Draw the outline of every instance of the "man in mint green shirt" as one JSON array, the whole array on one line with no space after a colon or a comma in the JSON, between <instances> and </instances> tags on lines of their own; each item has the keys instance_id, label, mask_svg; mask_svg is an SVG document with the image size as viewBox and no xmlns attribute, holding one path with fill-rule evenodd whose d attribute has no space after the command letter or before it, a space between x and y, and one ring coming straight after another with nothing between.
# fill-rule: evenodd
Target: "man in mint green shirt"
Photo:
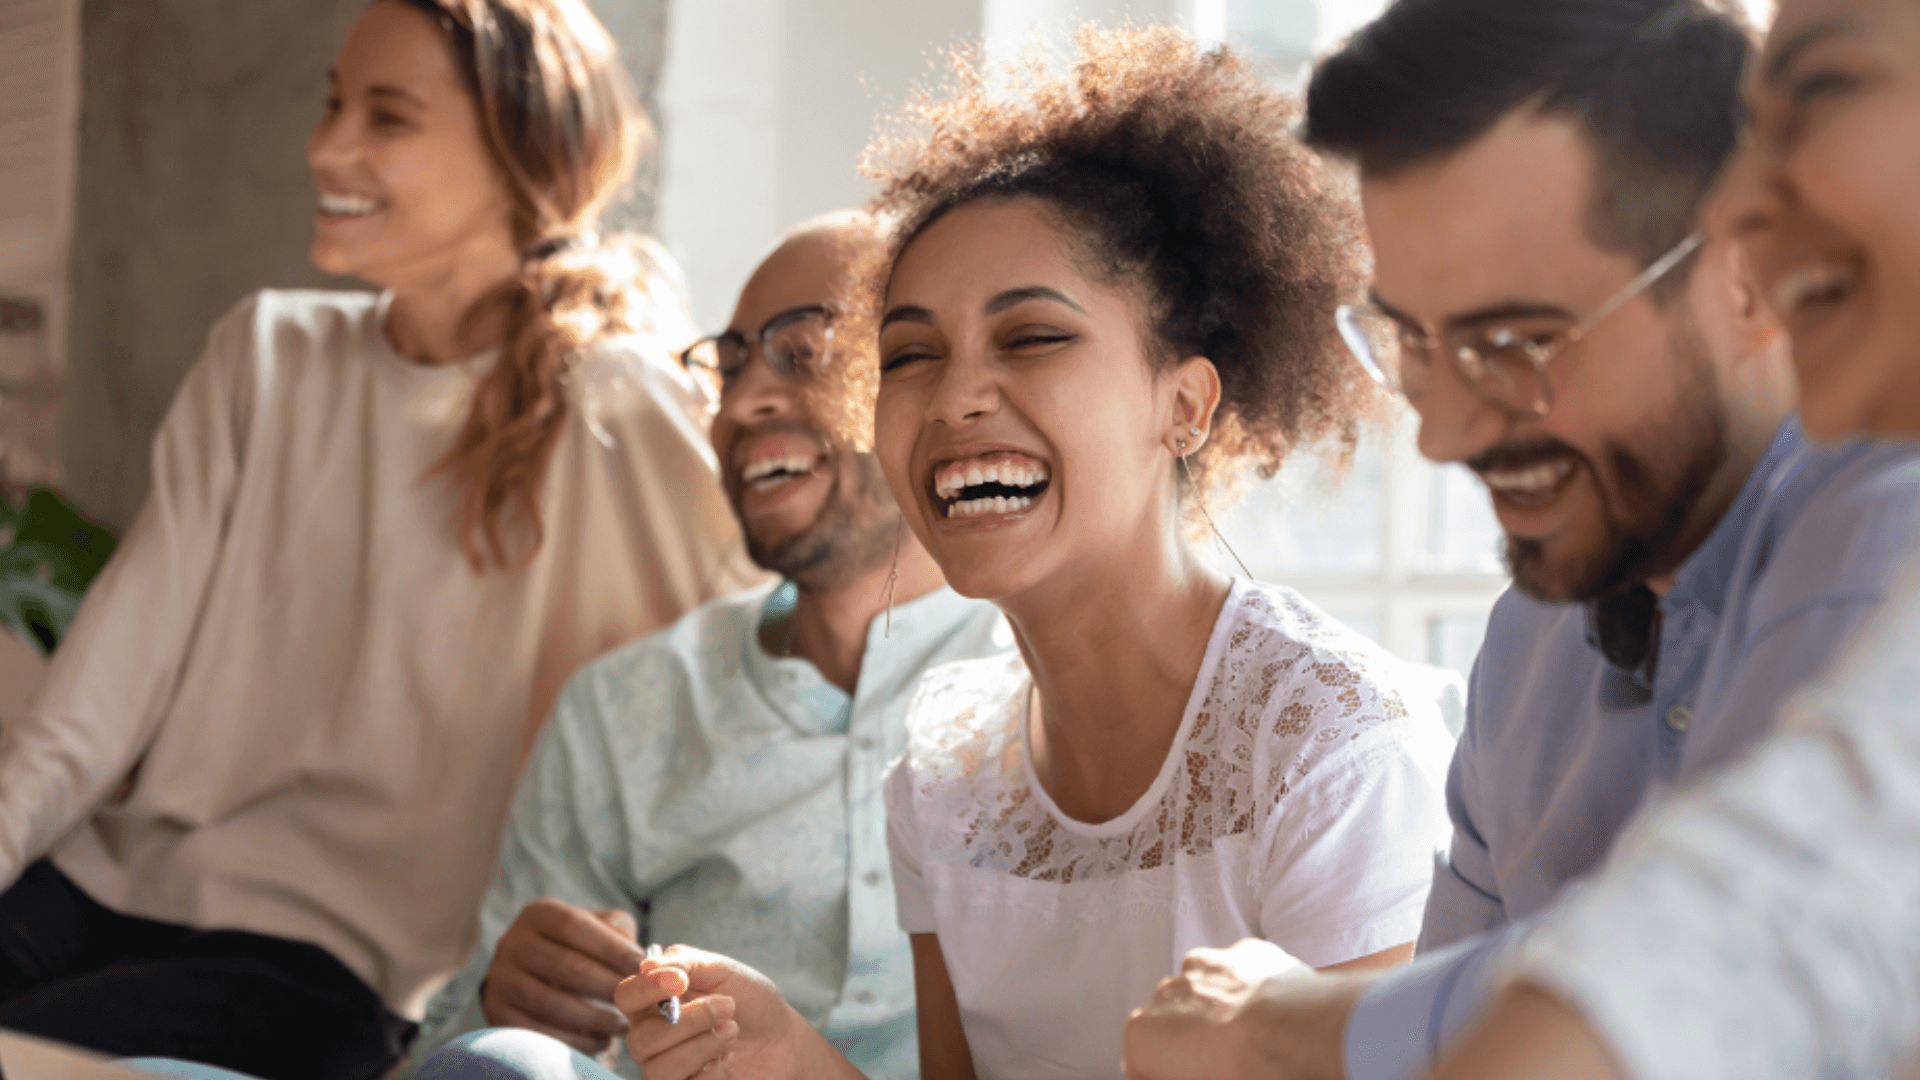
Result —
<instances>
[{"instance_id":1,"label":"man in mint green shirt","mask_svg":"<svg viewBox=\"0 0 1920 1080\"><path fill-rule=\"evenodd\" d=\"M886 843L883 774L905 747L904 713L921 674L933 665L1009 650L1014 641L994 607L955 595L899 517L874 458L833 441L809 410L805 386L834 364L833 329L853 257L876 239L870 222L848 214L805 225L771 253L744 288L728 330L689 349L682 359L722 388L712 436L722 479L756 562L784 580L705 605L662 633L609 653L568 685L521 783L497 876L481 912L481 942L462 972L431 1002L411 1059L414 1067L452 1038L486 1027L530 1028L640 1076L619 1046L626 1022L609 1002L618 979L636 973L645 943L683 943L735 956L773 979L792 1005L874 1080L918 1077L911 950L897 924Z\"/></svg>"}]
</instances>

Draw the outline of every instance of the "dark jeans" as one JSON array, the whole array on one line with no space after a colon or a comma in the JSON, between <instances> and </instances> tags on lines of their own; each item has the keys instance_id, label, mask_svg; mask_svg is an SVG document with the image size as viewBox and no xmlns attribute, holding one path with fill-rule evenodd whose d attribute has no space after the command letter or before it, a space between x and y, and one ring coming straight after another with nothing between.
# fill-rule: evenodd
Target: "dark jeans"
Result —
<instances>
[{"instance_id":1,"label":"dark jeans","mask_svg":"<svg viewBox=\"0 0 1920 1080\"><path fill-rule=\"evenodd\" d=\"M97 904L48 861L35 862L0 899L0 1026L113 1055L183 1058L229 1068L270 1080L378 1080L400 1059L416 1026L388 1011L373 990L325 950L314 945L239 931L209 931L122 915Z\"/></svg>"}]
</instances>

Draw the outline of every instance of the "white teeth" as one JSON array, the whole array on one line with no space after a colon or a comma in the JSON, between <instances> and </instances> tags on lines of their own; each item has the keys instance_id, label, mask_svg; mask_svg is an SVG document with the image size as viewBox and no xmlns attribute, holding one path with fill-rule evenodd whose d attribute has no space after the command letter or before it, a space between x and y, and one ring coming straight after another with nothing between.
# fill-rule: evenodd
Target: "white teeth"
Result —
<instances>
[{"instance_id":1,"label":"white teeth","mask_svg":"<svg viewBox=\"0 0 1920 1080\"><path fill-rule=\"evenodd\" d=\"M1020 496L1011 498L998 496L960 502L949 505L946 514L948 518L956 518L982 516L990 514L1001 514L1018 513L1031 507L1034 501L1032 497Z\"/></svg>"},{"instance_id":2,"label":"white teeth","mask_svg":"<svg viewBox=\"0 0 1920 1080\"><path fill-rule=\"evenodd\" d=\"M1007 487L1027 488L1046 481L1049 473L1040 464L1001 460L994 461L983 464L976 460L963 463L955 462L941 467L935 472L934 483L935 492L942 499L956 498L967 488L988 484L996 484Z\"/></svg>"},{"instance_id":3,"label":"white teeth","mask_svg":"<svg viewBox=\"0 0 1920 1080\"><path fill-rule=\"evenodd\" d=\"M1803 269L1789 274L1775 286L1772 297L1776 311L1785 314L1790 314L1809 302L1837 299L1844 294L1850 283L1849 275L1839 268L1827 264Z\"/></svg>"},{"instance_id":4,"label":"white teeth","mask_svg":"<svg viewBox=\"0 0 1920 1080\"><path fill-rule=\"evenodd\" d=\"M1524 470L1492 471L1481 473L1481 477L1488 487L1497 491L1512 493L1527 494L1545 491L1557 485L1572 473L1574 464L1564 459L1535 466Z\"/></svg>"},{"instance_id":5,"label":"white teeth","mask_svg":"<svg viewBox=\"0 0 1920 1080\"><path fill-rule=\"evenodd\" d=\"M810 473L816 464L816 458L804 455L790 455L783 457L763 459L752 463L741 471L742 482L752 486L763 479L776 478L764 486L762 490L776 486L787 479L787 474L802 475Z\"/></svg>"},{"instance_id":6,"label":"white teeth","mask_svg":"<svg viewBox=\"0 0 1920 1080\"><path fill-rule=\"evenodd\" d=\"M336 216L361 216L372 213L379 209L379 203L375 200L359 196L322 193L319 196L319 207L323 213Z\"/></svg>"}]
</instances>

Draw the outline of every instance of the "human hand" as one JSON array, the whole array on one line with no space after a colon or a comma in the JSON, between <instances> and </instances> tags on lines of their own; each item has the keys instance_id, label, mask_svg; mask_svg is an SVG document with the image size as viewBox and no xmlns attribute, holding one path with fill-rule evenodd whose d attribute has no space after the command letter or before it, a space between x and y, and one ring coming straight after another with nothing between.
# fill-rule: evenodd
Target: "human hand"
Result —
<instances>
[{"instance_id":1,"label":"human hand","mask_svg":"<svg viewBox=\"0 0 1920 1080\"><path fill-rule=\"evenodd\" d=\"M1184 959L1180 975L1161 980L1152 1003L1129 1016L1124 1041L1128 1080L1233 1080L1306 1075L1275 1058L1268 1026L1287 1023L1286 1010L1272 1008L1281 998L1270 990L1292 988L1280 984L1321 982L1312 970L1270 942L1246 938L1227 949L1195 949Z\"/></svg>"},{"instance_id":2,"label":"human hand","mask_svg":"<svg viewBox=\"0 0 1920 1080\"><path fill-rule=\"evenodd\" d=\"M531 1029L547 1034L592 1057L605 1053L627 1029L627 1020L613 1004L615 990L622 979L638 972L643 954L637 942L637 926L631 914L620 910L592 911L549 898L527 904L497 943L483 987L481 1009L490 1024Z\"/></svg>"},{"instance_id":3,"label":"human hand","mask_svg":"<svg viewBox=\"0 0 1920 1080\"><path fill-rule=\"evenodd\" d=\"M679 1080L699 1074L703 1080L792 1080L804 1074L800 1065L808 1036L819 1036L789 1005L772 982L752 968L723 956L677 945L641 965L640 974L620 983L613 1000L629 1023L628 1052L649 1080ZM675 995L683 999L679 1023L672 1024L659 1015L658 1004Z\"/></svg>"}]
</instances>

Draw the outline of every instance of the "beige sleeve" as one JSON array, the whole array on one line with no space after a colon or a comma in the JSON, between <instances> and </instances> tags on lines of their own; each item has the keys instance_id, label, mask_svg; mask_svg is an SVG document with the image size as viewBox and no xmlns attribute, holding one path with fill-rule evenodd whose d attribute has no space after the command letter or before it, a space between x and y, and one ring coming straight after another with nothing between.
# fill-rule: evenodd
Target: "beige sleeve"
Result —
<instances>
[{"instance_id":1,"label":"beige sleeve","mask_svg":"<svg viewBox=\"0 0 1920 1080\"><path fill-rule=\"evenodd\" d=\"M82 821L127 778L169 708L223 542L252 402L254 322L257 300L246 301L214 326L205 352L179 388L152 445L150 492L140 514L91 588L70 631L51 660L47 681L26 714L0 731L0 889L9 888L21 872Z\"/></svg>"},{"instance_id":2,"label":"beige sleeve","mask_svg":"<svg viewBox=\"0 0 1920 1080\"><path fill-rule=\"evenodd\" d=\"M546 594L552 598L530 697L525 749L529 751L559 692L573 674L597 656L628 641L663 629L697 606L766 579L746 557L740 530L720 485L716 460L707 436L712 405L674 361L623 350L617 356L600 355L576 369L581 421L555 456L547 529L548 541L569 545L566 553L557 552Z\"/></svg>"}]
</instances>

